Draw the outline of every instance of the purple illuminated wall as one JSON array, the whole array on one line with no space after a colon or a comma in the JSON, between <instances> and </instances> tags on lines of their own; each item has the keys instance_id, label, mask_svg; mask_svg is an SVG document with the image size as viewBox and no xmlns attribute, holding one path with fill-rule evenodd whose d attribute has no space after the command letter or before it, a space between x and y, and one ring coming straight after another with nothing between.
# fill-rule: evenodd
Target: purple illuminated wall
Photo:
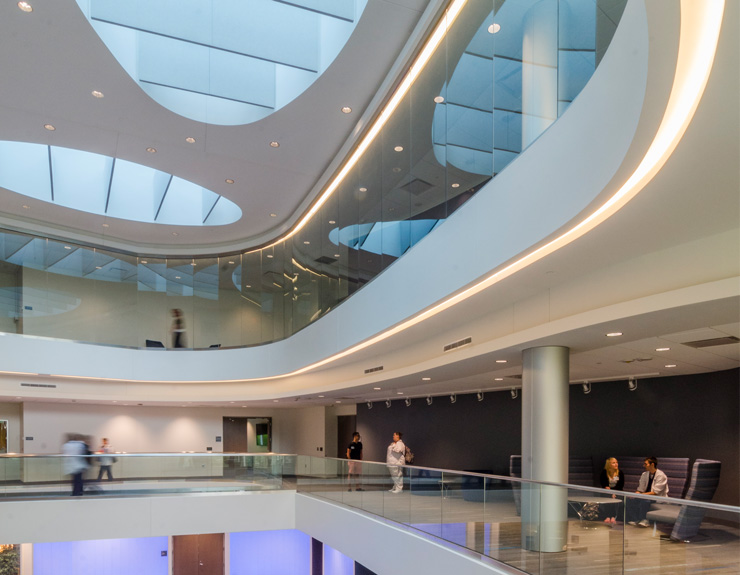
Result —
<instances>
[{"instance_id":1,"label":"purple illuminated wall","mask_svg":"<svg viewBox=\"0 0 740 575\"><path fill-rule=\"evenodd\" d=\"M354 575L354 562L351 558L332 548L325 544L323 545L324 552L324 575Z\"/></svg>"},{"instance_id":2,"label":"purple illuminated wall","mask_svg":"<svg viewBox=\"0 0 740 575\"><path fill-rule=\"evenodd\" d=\"M129 575L133 573L137 575L168 575L168 557L162 555L162 551L168 551L168 537L154 537L149 538L99 540L53 543L38 543L33 545L33 575ZM107 520L101 516L101 521Z\"/></svg>"},{"instance_id":3,"label":"purple illuminated wall","mask_svg":"<svg viewBox=\"0 0 740 575\"><path fill-rule=\"evenodd\" d=\"M229 536L230 575L310 575L310 561L311 539L308 535L296 530L232 533Z\"/></svg>"}]
</instances>

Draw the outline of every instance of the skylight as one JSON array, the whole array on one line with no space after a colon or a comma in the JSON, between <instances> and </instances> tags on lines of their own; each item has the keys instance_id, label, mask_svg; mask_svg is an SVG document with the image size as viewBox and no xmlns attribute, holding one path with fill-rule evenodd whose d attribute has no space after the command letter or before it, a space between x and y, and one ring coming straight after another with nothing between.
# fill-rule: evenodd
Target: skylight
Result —
<instances>
[{"instance_id":1,"label":"skylight","mask_svg":"<svg viewBox=\"0 0 740 575\"><path fill-rule=\"evenodd\" d=\"M328 67L347 42L366 4L366 0L184 0L157 3L146 0L77 0L78 5L100 37L125 70L150 97L173 112L197 121L223 125L238 125L257 121L290 102L308 88Z\"/></svg>"},{"instance_id":2,"label":"skylight","mask_svg":"<svg viewBox=\"0 0 740 575\"><path fill-rule=\"evenodd\" d=\"M213 226L230 224L241 218L241 210L235 203L211 191L172 175L132 162L92 153L60 147L18 142L0 141L0 186L13 192L43 201L89 213L140 222L192 226Z\"/></svg>"}]
</instances>

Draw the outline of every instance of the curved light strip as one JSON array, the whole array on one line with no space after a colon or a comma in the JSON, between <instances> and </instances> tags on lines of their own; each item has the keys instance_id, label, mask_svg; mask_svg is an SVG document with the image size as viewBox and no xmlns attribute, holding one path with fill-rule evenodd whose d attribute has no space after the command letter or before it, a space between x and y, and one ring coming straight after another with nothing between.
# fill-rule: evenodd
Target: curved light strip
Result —
<instances>
[{"instance_id":1,"label":"curved light strip","mask_svg":"<svg viewBox=\"0 0 740 575\"><path fill-rule=\"evenodd\" d=\"M364 137L337 174L309 210L290 231L279 239L254 251L269 248L294 236L306 225L336 190L375 139L402 100L406 95L418 76L423 70L468 0L453 0L427 42L387 104Z\"/></svg>"},{"instance_id":2,"label":"curved light strip","mask_svg":"<svg viewBox=\"0 0 740 575\"><path fill-rule=\"evenodd\" d=\"M346 357L382 341L432 317L486 289L576 240L616 213L643 189L664 165L682 138L697 108L705 89L715 56L724 9L725 0L707 0L701 3L694 0L681 0L681 18L679 48L673 85L662 121L650 146L637 168L619 190L597 209L574 226L556 238L488 276L476 284L386 331L336 354L292 372L267 377L243 379L174 381L139 380L62 375L52 375L52 377L63 378L145 383L243 383L281 379L302 374ZM37 375L32 372L21 375Z\"/></svg>"}]
</instances>

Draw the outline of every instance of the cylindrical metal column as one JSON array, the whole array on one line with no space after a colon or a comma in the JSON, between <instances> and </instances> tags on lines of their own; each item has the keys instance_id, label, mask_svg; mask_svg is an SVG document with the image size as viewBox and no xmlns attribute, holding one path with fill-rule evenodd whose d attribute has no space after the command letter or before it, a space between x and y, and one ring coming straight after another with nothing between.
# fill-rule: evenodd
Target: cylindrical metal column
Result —
<instances>
[{"instance_id":1,"label":"cylindrical metal column","mask_svg":"<svg viewBox=\"0 0 740 575\"><path fill-rule=\"evenodd\" d=\"M526 349L523 353L522 393L522 478L559 483L567 483L568 472L569 392L569 348L557 346L548 346ZM567 489L547 486L529 486L522 484L522 544L528 550L548 552L564 551L567 541Z\"/></svg>"}]
</instances>

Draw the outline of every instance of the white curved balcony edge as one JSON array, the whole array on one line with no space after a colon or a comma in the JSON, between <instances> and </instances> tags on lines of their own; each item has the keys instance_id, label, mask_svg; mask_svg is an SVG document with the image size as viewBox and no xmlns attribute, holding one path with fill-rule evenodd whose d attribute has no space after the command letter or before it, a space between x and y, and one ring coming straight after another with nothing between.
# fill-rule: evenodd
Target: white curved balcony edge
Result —
<instances>
[{"instance_id":1,"label":"white curved balcony edge","mask_svg":"<svg viewBox=\"0 0 740 575\"><path fill-rule=\"evenodd\" d=\"M45 374L78 380L63 393L81 397L112 397L98 385L85 387L85 379L112 380L137 387L142 397L167 397L178 383L178 397L218 399L218 391L211 386L191 385L206 382L238 384L241 399L255 399L328 384L315 369L318 361L327 360L377 336L428 309L564 231L610 197L637 168L654 137L669 98L679 47L678 36L679 4L667 3L659 10L647 10L644 0L630 1L608 52L588 85L565 114L523 154L442 225L386 271L328 315L287 340L259 347L212 352L135 350L13 335L4 336L0 352L4 374ZM299 380L297 371L311 372Z\"/></svg>"}]
</instances>

